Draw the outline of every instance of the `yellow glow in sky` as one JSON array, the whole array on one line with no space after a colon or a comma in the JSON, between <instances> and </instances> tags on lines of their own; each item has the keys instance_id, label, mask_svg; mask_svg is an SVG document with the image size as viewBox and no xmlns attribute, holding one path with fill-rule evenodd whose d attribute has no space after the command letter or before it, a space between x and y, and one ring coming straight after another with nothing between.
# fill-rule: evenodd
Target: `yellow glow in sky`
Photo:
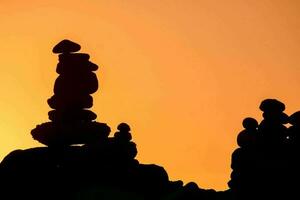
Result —
<instances>
[{"instance_id":1,"label":"yellow glow in sky","mask_svg":"<svg viewBox=\"0 0 300 200\"><path fill-rule=\"evenodd\" d=\"M51 51L53 46L61 40L67 38L81 44L83 52L91 54L91 61L101 66L97 73L100 84L100 90L94 95L94 110L98 115L97 121L108 123L114 133L119 122L126 122L131 125L133 138L138 146L138 159L143 163L154 163L164 166L172 180L182 179L185 183L194 180L202 188L226 189L230 174L231 153L236 147L236 136L242 129L241 122L245 117L252 116L260 119L259 103L266 98L277 98L286 103L288 115L300 109L300 104L298 92L300 85L300 38L300 1L292 0L264 0L254 1L232 0L89 0L42 1L28 0L3 0L0 4L0 70L0 89L1 93L0 106L0 159L16 148L28 148L41 145L31 139L30 131L38 124L48 121L47 113L50 109L45 101L53 95L53 85L57 75L55 70L58 59Z\"/></svg>"}]
</instances>

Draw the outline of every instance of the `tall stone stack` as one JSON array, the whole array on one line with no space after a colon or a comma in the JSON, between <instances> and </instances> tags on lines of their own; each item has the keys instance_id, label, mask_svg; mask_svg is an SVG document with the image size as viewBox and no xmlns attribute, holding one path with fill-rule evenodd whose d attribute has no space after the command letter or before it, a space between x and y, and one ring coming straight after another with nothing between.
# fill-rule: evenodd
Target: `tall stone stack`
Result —
<instances>
[{"instance_id":1,"label":"tall stone stack","mask_svg":"<svg viewBox=\"0 0 300 200\"><path fill-rule=\"evenodd\" d=\"M232 160L231 169L232 167L231 179L228 184L230 188L234 191L238 199L245 199L244 194L250 193L254 186L256 181L257 173L257 150L259 138L257 127L258 127L258 122L254 119L249 117L244 119L242 124L244 128L239 134L237 138L237 142L239 146L232 154Z\"/></svg>"},{"instance_id":2,"label":"tall stone stack","mask_svg":"<svg viewBox=\"0 0 300 200\"><path fill-rule=\"evenodd\" d=\"M89 61L90 55L83 53L76 53L81 49L80 45L68 40L63 40L53 48L53 53L59 54L59 62L57 65L56 71L59 75L55 82L54 89L54 94L48 101L48 105L53 109L48 114L50 121L37 126L31 133L34 139L48 146L63 146L77 144L86 144L105 141L109 135L110 129L106 124L97 122L95 120L97 115L88 109L92 107L93 101L91 94L97 91L98 87L98 81L96 75L93 71L98 69L97 65Z\"/></svg>"}]
</instances>

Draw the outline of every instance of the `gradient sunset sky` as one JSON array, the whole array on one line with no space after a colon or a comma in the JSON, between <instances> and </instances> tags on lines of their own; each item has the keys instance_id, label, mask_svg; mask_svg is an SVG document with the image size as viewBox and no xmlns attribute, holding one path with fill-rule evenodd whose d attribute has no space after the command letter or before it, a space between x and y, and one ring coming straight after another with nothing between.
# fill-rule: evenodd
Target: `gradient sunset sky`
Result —
<instances>
[{"instance_id":1,"label":"gradient sunset sky","mask_svg":"<svg viewBox=\"0 0 300 200\"><path fill-rule=\"evenodd\" d=\"M202 188L226 189L230 174L231 154L236 147L236 136L242 129L241 121L246 117L251 116L261 120L261 113L257 107L264 98L276 98L286 103L288 115L300 109L299 93L300 83L300 1L296 0L101 0L53 0L49 1L31 0L1 0L0 5L0 82L1 97L0 102L0 160L12 150L42 146L31 138L30 131L38 124L48 121L47 113L50 109L45 101L53 95L53 85L57 75L55 71L58 58L51 51L55 44L66 38L81 44L83 52L90 54L92 62L98 64L100 68L97 72L100 88L94 95L94 106L92 110L98 114L97 121L107 123L112 129L111 136L120 122L128 122L132 129L133 140L138 144L138 160L143 163L154 163L162 166L167 170L171 180L195 181Z\"/></svg>"}]
</instances>

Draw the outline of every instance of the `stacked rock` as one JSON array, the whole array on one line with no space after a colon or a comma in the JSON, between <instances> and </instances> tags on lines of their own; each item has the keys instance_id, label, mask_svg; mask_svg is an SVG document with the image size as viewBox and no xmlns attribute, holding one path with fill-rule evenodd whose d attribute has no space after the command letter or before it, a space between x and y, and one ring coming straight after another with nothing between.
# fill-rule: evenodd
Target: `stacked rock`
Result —
<instances>
[{"instance_id":1,"label":"stacked rock","mask_svg":"<svg viewBox=\"0 0 300 200\"><path fill-rule=\"evenodd\" d=\"M51 146L60 146L76 144L86 144L104 140L109 136L110 129L106 124L95 122L97 115L88 109L92 107L93 101L91 94L97 91L98 87L98 81L96 75L93 71L98 69L97 65L89 61L89 55L82 53L74 53L81 49L80 45L68 40L63 40L53 48L53 53L59 54L59 62L57 65L56 71L59 75L55 82L54 89L54 95L48 100L48 104L53 110L48 113L49 119L53 122L48 122L37 126L31 133L33 138L46 145Z\"/></svg>"},{"instance_id":2,"label":"stacked rock","mask_svg":"<svg viewBox=\"0 0 300 200\"><path fill-rule=\"evenodd\" d=\"M115 147L114 148L117 152L118 155L124 159L132 160L137 154L136 144L130 140L132 140L132 137L130 131L130 127L129 125L125 123L122 123L117 126L118 131L114 134L113 143Z\"/></svg>"},{"instance_id":3,"label":"stacked rock","mask_svg":"<svg viewBox=\"0 0 300 200\"><path fill-rule=\"evenodd\" d=\"M257 133L258 122L253 118L252 118L249 117L244 119L242 124L245 129L239 133L237 140L237 142L240 147L247 148L252 148L256 146L258 141L258 131Z\"/></svg>"},{"instance_id":4,"label":"stacked rock","mask_svg":"<svg viewBox=\"0 0 300 200\"><path fill-rule=\"evenodd\" d=\"M285 105L281 102L275 99L265 99L261 104L259 108L263 111L263 116L264 118L260 124L258 129L262 137L262 141L264 146L273 147L278 147L278 145L281 145L285 143L287 138L287 128L283 125L287 123L288 123L288 115L287 115L283 112L285 109Z\"/></svg>"},{"instance_id":5,"label":"stacked rock","mask_svg":"<svg viewBox=\"0 0 300 200\"><path fill-rule=\"evenodd\" d=\"M118 130L114 135L115 140L120 142L123 143L127 143L131 141L132 139L131 133L128 131L130 131L130 127L129 125L125 123L120 123L122 124L119 124L117 128Z\"/></svg>"},{"instance_id":6,"label":"stacked rock","mask_svg":"<svg viewBox=\"0 0 300 200\"><path fill-rule=\"evenodd\" d=\"M253 188L254 183L256 180L255 178L257 173L256 164L256 158L257 148L259 137L257 129L259 123L255 119L251 118L245 118L242 124L245 129L240 132L237 138L237 142L240 148L236 149L232 155L232 160L231 169L232 167L231 179L228 183L229 186L235 193L239 198L239 199L244 198L243 194L249 192L247 191L249 188Z\"/></svg>"},{"instance_id":7,"label":"stacked rock","mask_svg":"<svg viewBox=\"0 0 300 200\"><path fill-rule=\"evenodd\" d=\"M267 99L261 102L260 108L263 112L263 119L259 125L255 119L247 118L242 122L245 129L238 136L237 142L240 147L232 153L232 170L231 179L228 184L229 186L234 192L238 199L261 199L268 198L271 194L274 197L285 194L282 191L287 182L286 175L289 168L288 159L286 156L288 154L287 147L288 136L287 129L284 124L288 123L288 116L283 112L285 109L285 105L276 99Z\"/></svg>"},{"instance_id":8,"label":"stacked rock","mask_svg":"<svg viewBox=\"0 0 300 200\"><path fill-rule=\"evenodd\" d=\"M259 134L261 137L259 146L258 150L259 154L257 156L257 165L259 169L258 173L259 181L257 181L257 194L262 193L264 198L286 198L288 195L290 181L287 179L287 175L290 168L288 155L290 154L289 150L288 131L287 127L284 125L288 123L289 119L288 115L284 113L285 105L281 102L275 99L267 99L261 102L260 108L263 112L263 119L259 125L258 130Z\"/></svg>"}]
</instances>

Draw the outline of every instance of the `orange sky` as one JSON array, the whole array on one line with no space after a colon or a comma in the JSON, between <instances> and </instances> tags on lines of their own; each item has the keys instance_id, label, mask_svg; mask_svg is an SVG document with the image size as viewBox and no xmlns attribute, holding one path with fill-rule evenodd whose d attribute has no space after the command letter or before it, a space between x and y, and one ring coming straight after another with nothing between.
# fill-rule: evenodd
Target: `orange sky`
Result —
<instances>
[{"instance_id":1,"label":"orange sky","mask_svg":"<svg viewBox=\"0 0 300 200\"><path fill-rule=\"evenodd\" d=\"M31 139L30 130L40 123L47 121L48 106L46 101L53 93L53 85L57 75L55 71L57 56L51 53L52 47L65 37L82 44L82 51L91 54L91 60L99 65L100 69L97 73L101 89L93 95L95 104L93 109L98 115L97 121L107 122L114 132L119 122L127 122L131 125L133 137L138 146L138 159L144 163L154 163L164 166L172 180L196 181L200 187L222 190L226 189L230 174L230 160L232 151L236 148L236 136L242 128L241 121L249 115L260 119L259 103L266 97L277 98L286 103L288 114L300 109L299 93L300 81L300 38L300 0L258 0L254 1L234 0L79 0L67 1L1 0L0 7L0 64L1 68L0 131L0 159L15 148L27 148L41 145Z\"/></svg>"}]
</instances>

